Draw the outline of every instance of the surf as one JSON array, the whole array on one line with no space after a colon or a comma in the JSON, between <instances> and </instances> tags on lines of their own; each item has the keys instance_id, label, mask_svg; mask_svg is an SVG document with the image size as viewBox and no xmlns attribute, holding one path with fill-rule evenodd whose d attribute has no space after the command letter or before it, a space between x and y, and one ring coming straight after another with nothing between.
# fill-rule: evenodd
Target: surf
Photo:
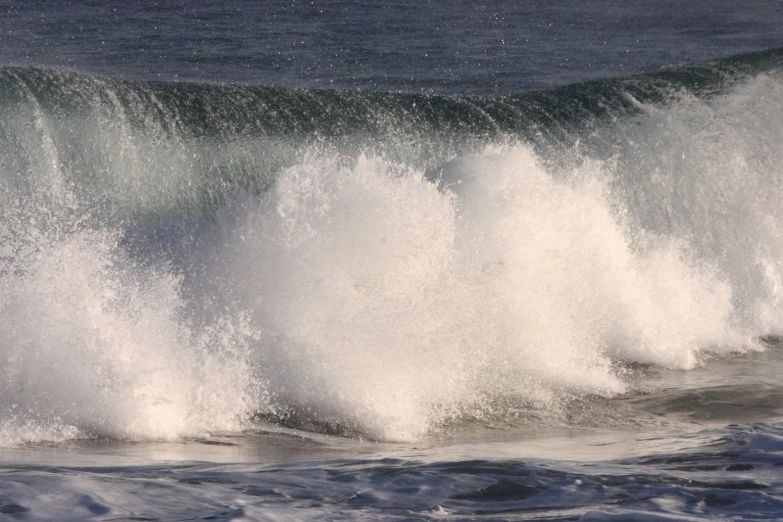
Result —
<instances>
[{"instance_id":1,"label":"surf","mask_svg":"<svg viewBox=\"0 0 783 522\"><path fill-rule=\"evenodd\" d=\"M646 387L635 366L691 370L715 358L770 350L758 337L783 334L780 195L783 188L778 144L783 141L780 49L720 61L512 96L476 97L285 89L269 87L127 81L54 70L6 67L0 70L0 219L0 366L5 375L0 396L0 443L81 438L170 439L216 430L240 431L256 419L381 440L415 440L471 422L567 424L573 401L633 395Z\"/></svg>"}]
</instances>

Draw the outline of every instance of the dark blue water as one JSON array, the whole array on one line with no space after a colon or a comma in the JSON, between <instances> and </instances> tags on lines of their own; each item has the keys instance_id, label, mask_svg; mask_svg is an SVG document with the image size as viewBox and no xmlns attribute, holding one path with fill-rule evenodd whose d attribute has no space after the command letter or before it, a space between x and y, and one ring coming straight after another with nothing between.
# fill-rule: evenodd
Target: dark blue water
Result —
<instances>
[{"instance_id":1,"label":"dark blue water","mask_svg":"<svg viewBox=\"0 0 783 522\"><path fill-rule=\"evenodd\" d=\"M783 2L564 1L224 2L0 1L0 520L777 520L783 518L783 213Z\"/></svg>"},{"instance_id":2,"label":"dark blue water","mask_svg":"<svg viewBox=\"0 0 783 522\"><path fill-rule=\"evenodd\" d=\"M777 0L691 2L661 1L606 1L441 2L275 1L198 2L168 1L123 4L112 2L75 2L67 1L3 2L0 11L0 64L51 66L120 77L153 80L196 80L263 85L392 91L491 94L543 89L587 80L652 72L667 66L706 60L781 46L783 39L783 3Z\"/></svg>"}]
</instances>

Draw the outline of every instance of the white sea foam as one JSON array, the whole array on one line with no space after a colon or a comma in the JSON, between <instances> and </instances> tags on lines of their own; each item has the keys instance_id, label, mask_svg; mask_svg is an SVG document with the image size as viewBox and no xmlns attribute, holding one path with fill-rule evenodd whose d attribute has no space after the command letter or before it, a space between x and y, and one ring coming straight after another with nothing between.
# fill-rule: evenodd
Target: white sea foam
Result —
<instances>
[{"instance_id":1,"label":"white sea foam","mask_svg":"<svg viewBox=\"0 0 783 522\"><path fill-rule=\"evenodd\" d=\"M242 417L256 407L260 396L251 396L244 346L220 337L238 325L225 323L194 336L178 316L181 307L178 278L161 270L140 267L121 253L112 234L82 232L38 244L37 254L23 267L7 267L0 279L0 348L0 444L34 440L55 440L75 437L170 438L211 429L238 429Z\"/></svg>"},{"instance_id":2,"label":"white sea foam","mask_svg":"<svg viewBox=\"0 0 783 522\"><path fill-rule=\"evenodd\" d=\"M35 104L28 120L5 120L26 148L3 153L0 218L0 443L92 436L165 439L203 431L241 429L252 414L294 415L300 425L343 429L382 439L413 439L459 418L509 417L522 405L556 413L563 396L623 393L630 386L618 363L635 362L680 369L694 368L707 354L756 349L752 337L781 331L781 220L776 208L782 178L776 149L763 145L783 140L783 126L750 101L762 93L774 108L781 104L780 83L763 75L716 99L685 98L667 108L656 107L596 131L598 142L619 139L620 147L559 150L558 162L526 145L492 146L433 165L426 171L370 151L358 156L317 147L287 164L264 193L218 193L221 210L196 224L177 222L183 233L158 236L153 229L142 248L124 235L167 213L192 171L186 138L166 142L154 125L139 137L124 119L109 139L138 141L118 147L146 155L85 155L86 165L113 182L101 201L101 185L72 165L58 145L68 135ZM246 168L252 160L228 146L230 159ZM153 173L170 169L177 175L155 186ZM155 147L143 149L151 138L161 138ZM206 172L193 173L196 186Z\"/></svg>"},{"instance_id":3,"label":"white sea foam","mask_svg":"<svg viewBox=\"0 0 783 522\"><path fill-rule=\"evenodd\" d=\"M694 367L704 352L743 349L747 342L733 321L732 288L710 262L696 259L683 240L631 230L611 198L611 173L602 162L588 161L570 173L555 175L543 168L529 147L512 145L454 159L427 176L414 169L363 155L355 160L315 153L283 172L265 195L236 198L187 254L186 292L171 266L140 263L125 253L115 233L84 230L38 241L34 256L2 276L3 430L7 441L41 437L59 426L63 435L168 438L205 430L242 428L241 420L257 412L293 413L306 423L343 425L381 439L413 439L456 417L498 415L498 398L555 408L561 393L612 395L627 390L614 362L632 361L685 369Z\"/></svg>"},{"instance_id":4,"label":"white sea foam","mask_svg":"<svg viewBox=\"0 0 783 522\"><path fill-rule=\"evenodd\" d=\"M603 165L590 161L567 177L555 177L540 166L529 147L515 146L459 158L442 166L435 181L419 172L363 156L353 163L316 155L282 173L274 187L263 198L243 200L222 218L224 241L216 264L232 297L240 301L262 333L256 354L262 375L278 401L320 420L351 419L374 437L403 439L418 436L454 415L485 415L491 397L504 396L550 404L563 391L609 395L625 391L626 386L612 366L618 360L651 363L673 368L692 369L704 352L743 348L745 340L732 323L732 290L709 263L694 260L683 242L661 237L648 238L644 247L632 246L627 225L613 209Z\"/></svg>"}]
</instances>

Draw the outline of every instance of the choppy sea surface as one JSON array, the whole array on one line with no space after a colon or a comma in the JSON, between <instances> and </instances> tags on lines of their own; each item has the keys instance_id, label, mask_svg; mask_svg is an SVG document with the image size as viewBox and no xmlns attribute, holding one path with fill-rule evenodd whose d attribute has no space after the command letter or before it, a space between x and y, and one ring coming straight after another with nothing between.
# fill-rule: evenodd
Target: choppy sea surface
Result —
<instances>
[{"instance_id":1,"label":"choppy sea surface","mask_svg":"<svg viewBox=\"0 0 783 522\"><path fill-rule=\"evenodd\" d=\"M780 520L783 516L783 11L782 2L435 2L369 2L0 2L0 520Z\"/></svg>"}]
</instances>

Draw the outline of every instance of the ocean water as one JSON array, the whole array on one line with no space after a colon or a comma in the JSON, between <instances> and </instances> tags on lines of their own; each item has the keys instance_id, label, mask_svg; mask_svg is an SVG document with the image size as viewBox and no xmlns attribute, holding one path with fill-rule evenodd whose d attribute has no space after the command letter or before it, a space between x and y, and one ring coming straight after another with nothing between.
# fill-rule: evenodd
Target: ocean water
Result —
<instances>
[{"instance_id":1,"label":"ocean water","mask_svg":"<svg viewBox=\"0 0 783 522\"><path fill-rule=\"evenodd\" d=\"M783 516L783 5L780 1L442 2L185 2L0 2L0 520L781 520Z\"/></svg>"}]
</instances>

